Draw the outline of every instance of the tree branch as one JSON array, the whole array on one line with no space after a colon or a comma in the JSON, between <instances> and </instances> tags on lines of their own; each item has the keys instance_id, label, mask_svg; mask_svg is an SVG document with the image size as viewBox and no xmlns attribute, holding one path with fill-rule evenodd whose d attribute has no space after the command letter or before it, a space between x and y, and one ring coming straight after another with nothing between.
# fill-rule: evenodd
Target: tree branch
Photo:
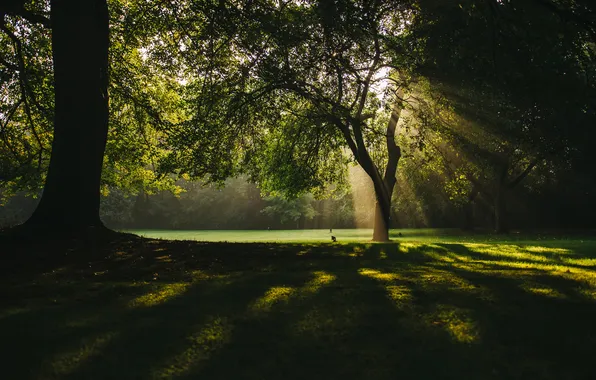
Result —
<instances>
[{"instance_id":1,"label":"tree branch","mask_svg":"<svg viewBox=\"0 0 596 380\"><path fill-rule=\"evenodd\" d=\"M521 181L527 177L530 173L537 165L539 163L545 158L541 156L539 156L533 160L526 168L523 172L519 174L516 178L507 185L508 188L511 189L518 185Z\"/></svg>"},{"instance_id":2,"label":"tree branch","mask_svg":"<svg viewBox=\"0 0 596 380\"><path fill-rule=\"evenodd\" d=\"M25 0L5 0L0 3L0 18L4 19L4 15L9 15L18 16L32 23L39 24L43 25L44 27L51 28L51 23L50 19L42 15L29 11L24 8Z\"/></svg>"}]
</instances>

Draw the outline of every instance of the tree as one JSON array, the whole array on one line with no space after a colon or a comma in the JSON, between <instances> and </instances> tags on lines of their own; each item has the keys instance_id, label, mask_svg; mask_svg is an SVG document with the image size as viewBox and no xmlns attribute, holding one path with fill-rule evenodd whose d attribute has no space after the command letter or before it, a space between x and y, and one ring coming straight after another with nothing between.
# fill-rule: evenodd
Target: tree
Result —
<instances>
[{"instance_id":1,"label":"tree","mask_svg":"<svg viewBox=\"0 0 596 380\"><path fill-rule=\"evenodd\" d=\"M420 1L420 11L411 26L411 41L421 46L415 72L429 79L431 97L444 99L443 116L435 110L430 111L435 122L431 127L442 139L454 144L463 157L449 159L453 170L459 167L470 182L470 200L476 199L479 193L492 204L496 232L507 232L506 199L510 191L521 183L536 167L547 165L554 174L556 167L566 165L576 149L584 149L581 142L594 119L592 113L594 98L594 60L588 43L593 37L593 22L589 8L579 2L560 3L536 0L530 1L437 3L429 1ZM450 112L454 115L449 122L444 114Z\"/></svg>"},{"instance_id":2,"label":"tree","mask_svg":"<svg viewBox=\"0 0 596 380\"><path fill-rule=\"evenodd\" d=\"M323 188L325 183L345 177L345 166L351 159L364 169L373 182L377 200L374 240L387 241L391 217L390 208L401 149L395 141L407 79L399 64L400 54L394 53L408 16L408 1L350 1L288 1L275 4L265 1L238 2L234 3L220 2L218 8L210 11L195 4L173 6L172 17L182 25L187 25L179 39L186 47L180 55L188 79L187 98L194 117L170 141L176 148L163 164L165 169L179 168L194 176L209 174L218 179L237 171L249 172L262 188L294 195Z\"/></svg>"},{"instance_id":3,"label":"tree","mask_svg":"<svg viewBox=\"0 0 596 380\"><path fill-rule=\"evenodd\" d=\"M42 201L24 228L78 233L88 227L103 227L98 213L100 184L104 193L112 186L134 191L145 188L159 189L174 188L173 179L167 176L155 176L153 159L160 155L159 130L165 128L180 117L176 103L178 98L172 91L172 80L159 73L148 72L139 49L158 26L159 9L139 8L139 2L110 1L110 15L107 1L74 2L64 1L13 1L3 4L0 40L8 42L0 51L0 72L6 80L3 85L7 97L0 110L3 116L0 148L4 154L0 162L0 184L13 192L25 188L34 195L44 186ZM140 26L134 24L137 13L150 11L154 18ZM115 80L109 81L108 70ZM115 32L110 37L109 26ZM112 101L108 109L108 97Z\"/></svg>"},{"instance_id":4,"label":"tree","mask_svg":"<svg viewBox=\"0 0 596 380\"><path fill-rule=\"evenodd\" d=\"M36 231L58 231L66 233L77 233L89 227L103 227L99 217L100 177L108 127L108 58L109 34L107 1L103 0L86 1L66 0L53 0L50 4L50 18L28 11L24 1L11 1L0 10L3 22L6 15L17 15L28 21L41 23L51 27L55 98L54 121L54 133L49 167L41 200L33 215L25 224L25 228L31 227Z\"/></svg>"}]
</instances>

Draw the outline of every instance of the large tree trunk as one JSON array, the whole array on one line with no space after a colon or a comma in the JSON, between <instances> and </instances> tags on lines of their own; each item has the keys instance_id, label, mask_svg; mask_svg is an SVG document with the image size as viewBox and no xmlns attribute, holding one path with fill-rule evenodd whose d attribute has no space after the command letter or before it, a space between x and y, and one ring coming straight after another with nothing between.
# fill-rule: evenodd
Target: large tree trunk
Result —
<instances>
[{"instance_id":1,"label":"large tree trunk","mask_svg":"<svg viewBox=\"0 0 596 380\"><path fill-rule=\"evenodd\" d=\"M472 231L474 228L474 203L479 193L478 187L474 186L470 194L466 203L463 207L464 217L464 222L462 228L465 231Z\"/></svg>"},{"instance_id":2,"label":"large tree trunk","mask_svg":"<svg viewBox=\"0 0 596 380\"><path fill-rule=\"evenodd\" d=\"M390 214L391 200L391 195L389 195L388 203L386 200L385 202L377 200L375 204L374 222L373 233L373 241L384 242L389 240L389 231L391 220ZM389 189L386 190L389 192Z\"/></svg>"},{"instance_id":3,"label":"large tree trunk","mask_svg":"<svg viewBox=\"0 0 596 380\"><path fill-rule=\"evenodd\" d=\"M499 234L507 233L508 229L506 217L506 204L507 180L509 168L509 162L507 158L503 163L500 174L496 182L494 198L493 200L494 204L494 212L495 232Z\"/></svg>"},{"instance_id":4,"label":"large tree trunk","mask_svg":"<svg viewBox=\"0 0 596 380\"><path fill-rule=\"evenodd\" d=\"M396 183L396 174L399 161L401 157L401 150L395 141L396 128L398 123L402 108L401 102L398 100L395 104L388 125L386 135L386 146L388 154L388 160L382 180L380 174L374 166L369 174L373 182L376 196L375 216L373 234L373 241L389 241L389 230L391 222L391 206L393 190ZM371 156L366 155L369 159Z\"/></svg>"},{"instance_id":5,"label":"large tree trunk","mask_svg":"<svg viewBox=\"0 0 596 380\"><path fill-rule=\"evenodd\" d=\"M52 43L55 86L55 103L54 136L49 169L42 197L38 207L25 226L67 233L79 233L91 227L104 227L99 217L100 185L102 165L108 130L108 58L109 36L108 10L106 0L51 0Z\"/></svg>"},{"instance_id":6,"label":"large tree trunk","mask_svg":"<svg viewBox=\"0 0 596 380\"><path fill-rule=\"evenodd\" d=\"M506 211L506 199L505 201L506 193L506 188L502 185L497 191L495 196L494 205L494 212L495 232L499 234L503 234L508 232L507 218Z\"/></svg>"}]
</instances>

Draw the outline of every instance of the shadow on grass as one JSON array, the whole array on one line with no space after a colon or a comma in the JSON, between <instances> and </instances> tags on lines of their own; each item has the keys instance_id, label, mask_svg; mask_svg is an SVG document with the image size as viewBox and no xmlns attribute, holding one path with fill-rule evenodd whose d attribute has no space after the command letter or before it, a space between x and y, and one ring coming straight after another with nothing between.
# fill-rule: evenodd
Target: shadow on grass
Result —
<instances>
[{"instance_id":1,"label":"shadow on grass","mask_svg":"<svg viewBox=\"0 0 596 380\"><path fill-rule=\"evenodd\" d=\"M384 244L233 244L141 240L106 247L84 260L84 249L74 261L62 260L5 277L1 292L7 301L0 313L0 334L4 337L0 350L5 378L94 379L116 378L299 379L309 378L378 379L412 378L421 379L594 379L591 356L596 345L595 308L596 281L589 265L581 266L582 272L569 261L570 272L544 269L526 255L533 252L519 248L525 266L510 266L516 253L499 255L492 251L476 251L473 245L400 243ZM560 248L537 253L560 266L567 264L555 256L573 254ZM14 260L11 264L15 270L25 263Z\"/></svg>"}]
</instances>

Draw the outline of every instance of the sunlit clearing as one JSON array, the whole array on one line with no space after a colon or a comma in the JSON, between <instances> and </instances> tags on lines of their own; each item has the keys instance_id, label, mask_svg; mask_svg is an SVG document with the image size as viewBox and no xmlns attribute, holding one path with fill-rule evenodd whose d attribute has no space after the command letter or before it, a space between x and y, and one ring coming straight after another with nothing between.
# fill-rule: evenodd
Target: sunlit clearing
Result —
<instances>
[{"instance_id":1,"label":"sunlit clearing","mask_svg":"<svg viewBox=\"0 0 596 380\"><path fill-rule=\"evenodd\" d=\"M430 325L440 327L449 332L453 339L461 343L472 343L478 341L480 337L477 324L471 317L469 311L465 309L456 307L449 305L438 305L436 311L426 316L425 318Z\"/></svg>"},{"instance_id":2,"label":"sunlit clearing","mask_svg":"<svg viewBox=\"0 0 596 380\"><path fill-rule=\"evenodd\" d=\"M360 166L349 167L348 174L348 178L352 192L352 199L354 211L354 223L357 228L371 228L373 224L375 207L375 197L374 190L371 179L368 176Z\"/></svg>"},{"instance_id":3,"label":"sunlit clearing","mask_svg":"<svg viewBox=\"0 0 596 380\"><path fill-rule=\"evenodd\" d=\"M129 307L146 307L155 306L163 303L175 297L179 296L185 292L185 290L191 285L188 283L171 283L157 286L156 290L136 298L129 303Z\"/></svg>"},{"instance_id":4,"label":"sunlit clearing","mask_svg":"<svg viewBox=\"0 0 596 380\"><path fill-rule=\"evenodd\" d=\"M213 353L222 348L225 344L229 342L232 334L233 326L226 318L217 317L199 328L191 335L187 339L186 349L167 360L166 364L153 371L154 378L172 378L186 375L190 370L195 369L211 357Z\"/></svg>"},{"instance_id":5,"label":"sunlit clearing","mask_svg":"<svg viewBox=\"0 0 596 380\"><path fill-rule=\"evenodd\" d=\"M49 370L54 374L60 376L64 376L73 372L86 361L92 357L100 354L103 349L117 334L113 332L108 332L92 338L83 338L79 349L57 355L49 364L51 369Z\"/></svg>"}]
</instances>

